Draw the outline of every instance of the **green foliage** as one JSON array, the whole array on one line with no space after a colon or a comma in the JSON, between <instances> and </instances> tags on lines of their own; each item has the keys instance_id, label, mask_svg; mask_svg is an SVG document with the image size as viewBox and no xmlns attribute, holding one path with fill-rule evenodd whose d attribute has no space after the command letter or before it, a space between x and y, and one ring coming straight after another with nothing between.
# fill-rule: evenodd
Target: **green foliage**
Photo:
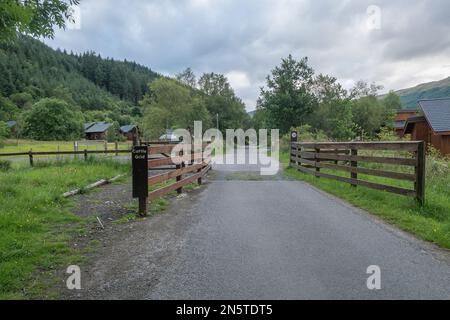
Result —
<instances>
[{"instance_id":1,"label":"green foliage","mask_svg":"<svg viewBox=\"0 0 450 320\"><path fill-rule=\"evenodd\" d=\"M187 69L180 73L176 76L176 79L183 84L192 88L195 88L197 85L196 77L194 73L191 68L187 68Z\"/></svg>"},{"instance_id":2,"label":"green foliage","mask_svg":"<svg viewBox=\"0 0 450 320\"><path fill-rule=\"evenodd\" d=\"M450 77L439 81L435 81L427 83L421 84L415 87L396 91L396 94L400 96L403 108L415 110L417 108L417 104L418 100L423 99L430 99L448 97L450 96Z\"/></svg>"},{"instance_id":3,"label":"green foliage","mask_svg":"<svg viewBox=\"0 0 450 320\"><path fill-rule=\"evenodd\" d=\"M263 109L265 114L265 122L271 128L279 128L282 134L286 134L291 128L305 123L305 117L309 115L317 106L317 100L311 91L314 83L313 78L314 72L312 68L308 66L308 60L306 57L297 62L290 54L287 59L282 59L282 63L272 71L272 75L267 77L267 89L263 88L261 94L258 104L258 109Z\"/></svg>"},{"instance_id":4,"label":"green foliage","mask_svg":"<svg viewBox=\"0 0 450 320\"><path fill-rule=\"evenodd\" d=\"M78 112L73 112L68 104L62 100L45 98L35 104L25 115L25 122L24 133L26 137L37 140L49 141L56 140L68 140L77 139L82 136L83 128L82 114Z\"/></svg>"},{"instance_id":5,"label":"green foliage","mask_svg":"<svg viewBox=\"0 0 450 320\"><path fill-rule=\"evenodd\" d=\"M15 37L17 31L22 33L29 34L35 37L43 36L53 38L55 26L64 29L67 19L72 19L72 12L70 6L79 4L79 0L54 0L40 1L36 0L28 1L4 0L0 4L0 40L5 39L10 39Z\"/></svg>"},{"instance_id":6,"label":"green foliage","mask_svg":"<svg viewBox=\"0 0 450 320\"><path fill-rule=\"evenodd\" d=\"M1 93L0 95L0 121L7 121L15 119L19 113L20 112L17 106L9 99L1 96Z\"/></svg>"},{"instance_id":7,"label":"green foliage","mask_svg":"<svg viewBox=\"0 0 450 320\"><path fill-rule=\"evenodd\" d=\"M131 120L122 116L138 117L143 113L136 104L149 91L148 84L159 76L149 69L132 62L124 62L105 59L91 52L80 55L71 54L50 48L41 42L26 36L19 36L13 43L0 43L0 100L0 121L17 120L21 113L30 108L33 103L43 98L55 98L66 101L74 110L80 109L86 114L91 111L101 111L96 116L96 121L104 121L108 118L121 124L130 124Z\"/></svg>"},{"instance_id":8,"label":"green foliage","mask_svg":"<svg viewBox=\"0 0 450 320\"><path fill-rule=\"evenodd\" d=\"M101 179L110 178L129 171L129 165L121 164L116 161L97 161L86 163L81 160L75 161L54 162L49 166L43 165L39 168L30 168L29 165L18 167L16 163L11 171L0 173L0 299L19 299L46 298L44 291L49 283L48 275L53 271L72 264L80 263L80 252L72 249L69 242L73 236L78 236L86 221L70 213L65 206L68 201L62 199L61 195L69 190L78 189Z\"/></svg>"},{"instance_id":9,"label":"green foliage","mask_svg":"<svg viewBox=\"0 0 450 320\"><path fill-rule=\"evenodd\" d=\"M350 140L356 137L355 126L353 120L352 105L351 100L346 90L338 83L336 78L321 74L315 78L314 83L313 91L318 100L319 104L317 108L313 110L307 121L316 131L322 131L328 136L336 140L343 141Z\"/></svg>"},{"instance_id":10,"label":"green foliage","mask_svg":"<svg viewBox=\"0 0 450 320\"><path fill-rule=\"evenodd\" d=\"M395 112L402 109L402 103L400 98L394 91L390 91L384 98L383 101L387 109L392 111Z\"/></svg>"},{"instance_id":11,"label":"green foliage","mask_svg":"<svg viewBox=\"0 0 450 320\"><path fill-rule=\"evenodd\" d=\"M121 133L120 135L120 126L118 122L117 121L112 123L114 124L108 129L107 134L107 141L109 142L124 141L125 138L124 137Z\"/></svg>"},{"instance_id":12,"label":"green foliage","mask_svg":"<svg viewBox=\"0 0 450 320\"><path fill-rule=\"evenodd\" d=\"M402 229L412 233L423 239L437 244L445 248L450 248L450 190L447 185L450 180L450 161L434 156L428 156L426 174L426 203L422 208L414 199L363 187L354 188L347 184L329 179L319 179L311 175L302 173L293 168L288 168L285 173L290 177L305 181L322 189L376 215L390 223L396 225ZM387 178L366 176L364 179L391 186L395 181ZM287 166L290 154L286 153L282 155L282 162ZM340 174L336 171L322 169L325 173ZM401 180L397 186L406 187L403 183L409 183ZM390 167L389 170L401 170L399 165L397 169Z\"/></svg>"},{"instance_id":13,"label":"green foliage","mask_svg":"<svg viewBox=\"0 0 450 320\"><path fill-rule=\"evenodd\" d=\"M2 121L0 121L0 147L4 146L3 145L4 140L10 135L10 130L6 123Z\"/></svg>"},{"instance_id":14,"label":"green foliage","mask_svg":"<svg viewBox=\"0 0 450 320\"><path fill-rule=\"evenodd\" d=\"M206 73L201 76L198 83L200 91L204 94L205 103L212 118L216 120L217 114L219 117L219 128L223 130L226 129L233 129L245 127L245 123L250 120L249 116L246 112L244 103L236 96L234 91L229 83L227 78L223 75L214 73Z\"/></svg>"},{"instance_id":15,"label":"green foliage","mask_svg":"<svg viewBox=\"0 0 450 320\"><path fill-rule=\"evenodd\" d=\"M144 110L144 117L142 121L142 127L147 138L152 139L158 138L168 128L174 129L192 127L195 121L203 121L205 127L211 126L211 118L205 105L204 99L198 94L188 87L175 80L167 78L159 78L153 82L150 86L152 94L145 97L141 103Z\"/></svg>"},{"instance_id":16,"label":"green foliage","mask_svg":"<svg viewBox=\"0 0 450 320\"><path fill-rule=\"evenodd\" d=\"M11 163L10 161L0 160L0 172L6 172L10 170L11 170Z\"/></svg>"}]
</instances>

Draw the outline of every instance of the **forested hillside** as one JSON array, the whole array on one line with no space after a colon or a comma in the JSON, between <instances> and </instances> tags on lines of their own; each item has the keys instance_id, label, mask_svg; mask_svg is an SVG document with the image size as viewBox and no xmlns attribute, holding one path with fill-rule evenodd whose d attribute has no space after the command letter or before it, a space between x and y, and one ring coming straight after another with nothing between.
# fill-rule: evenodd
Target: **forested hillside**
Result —
<instances>
[{"instance_id":1,"label":"forested hillside","mask_svg":"<svg viewBox=\"0 0 450 320\"><path fill-rule=\"evenodd\" d=\"M448 97L450 96L450 77L442 80L421 84L415 87L406 89L400 90L396 92L400 97L404 108L415 109L417 105L418 100L423 99L428 99Z\"/></svg>"},{"instance_id":2,"label":"forested hillside","mask_svg":"<svg viewBox=\"0 0 450 320\"><path fill-rule=\"evenodd\" d=\"M0 121L14 120L24 111L42 98L56 98L66 101L73 110L83 111L87 119L98 120L106 120L105 118L120 122L128 122L128 117L140 115L140 109L136 107L143 96L149 92L149 83L160 75L149 69L132 62L104 59L92 52L80 55L54 50L37 40L25 36L21 36L14 41L0 43Z\"/></svg>"},{"instance_id":3,"label":"forested hillside","mask_svg":"<svg viewBox=\"0 0 450 320\"><path fill-rule=\"evenodd\" d=\"M0 42L0 124L5 127L7 121L14 120L18 122L17 134L21 137L39 140L56 140L74 139L83 137L82 124L87 122L102 121L113 123L115 128L128 124L139 124L144 131L145 137L158 138L165 130L191 126L195 120L203 120L205 128L215 125L218 116L220 128L237 128L249 125L249 118L245 111L245 105L235 94L225 76L213 73L206 73L201 76L198 82L189 68L175 79L163 77L148 68L133 62L105 59L90 51L80 55L54 50L37 40L24 36L18 38L8 42Z\"/></svg>"}]
</instances>

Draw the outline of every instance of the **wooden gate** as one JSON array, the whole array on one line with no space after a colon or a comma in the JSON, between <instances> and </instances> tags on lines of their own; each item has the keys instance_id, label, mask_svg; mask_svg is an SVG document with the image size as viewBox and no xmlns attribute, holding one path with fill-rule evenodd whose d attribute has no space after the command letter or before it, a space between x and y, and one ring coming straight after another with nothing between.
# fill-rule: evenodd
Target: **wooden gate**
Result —
<instances>
[{"instance_id":1,"label":"wooden gate","mask_svg":"<svg viewBox=\"0 0 450 320\"><path fill-rule=\"evenodd\" d=\"M297 133L293 132L291 143L291 165L300 171L316 176L348 183L355 187L362 186L407 196L415 197L423 206L425 199L425 145L423 141L409 142L360 142L338 143L334 142L318 143L307 143L297 142ZM383 177L393 179L413 182L414 188L409 189L377 183L361 179L357 174L370 176ZM366 164L383 164L413 168L413 172L387 170L370 167ZM382 152L381 156L376 154L364 155L363 150ZM386 151L393 153L402 153L402 157L395 155L386 156ZM340 176L338 172L350 173L350 177ZM328 173L320 171L327 168L332 171Z\"/></svg>"},{"instance_id":2,"label":"wooden gate","mask_svg":"<svg viewBox=\"0 0 450 320\"><path fill-rule=\"evenodd\" d=\"M196 150L194 145L187 145L182 143L172 144L151 144L144 146L137 146L133 148L132 156L133 172L133 197L139 199L139 214L144 217L148 212L147 206L148 202L175 191L180 195L183 191L183 187L189 184L196 182L200 185L202 184L202 179L208 172L211 168L211 156L210 143L206 143ZM153 173L158 171L163 172L155 175ZM189 150L186 155L184 150ZM162 185L155 189L159 184Z\"/></svg>"}]
</instances>

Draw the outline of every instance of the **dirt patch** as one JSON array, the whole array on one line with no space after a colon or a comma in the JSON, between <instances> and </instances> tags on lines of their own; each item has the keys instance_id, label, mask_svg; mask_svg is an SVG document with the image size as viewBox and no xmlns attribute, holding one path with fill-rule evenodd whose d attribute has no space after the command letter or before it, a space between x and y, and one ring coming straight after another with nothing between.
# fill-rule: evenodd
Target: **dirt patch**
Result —
<instances>
[{"instance_id":1,"label":"dirt patch","mask_svg":"<svg viewBox=\"0 0 450 320\"><path fill-rule=\"evenodd\" d=\"M156 234L168 228L172 230L163 247L168 248L170 243L178 241L177 234L185 232L186 222L186 217L181 214L195 204L195 199L202 193L203 187L189 186L182 195L174 195L153 201L153 205L157 205L158 201L165 201L164 212L153 210L147 218L140 218L136 217L137 207L137 200L132 198L132 192L131 181L127 180L123 182L104 186L91 192L74 197L75 203L70 210L85 220L83 231L72 239L71 246L81 252L85 260L80 266L82 273L82 291L69 291L64 284L68 276L63 269L57 273L56 278L60 279L56 288L59 298L66 299L100 299L108 297L105 292L116 286L114 279L120 279L123 272L135 267L131 262L144 251L147 246L157 239L152 239ZM145 257L153 263L162 259L168 255L172 257L168 250L163 249L160 256ZM168 265L161 262L161 268ZM125 287L116 290L129 290ZM103 226L97 221L98 216ZM136 282L136 287L143 285ZM127 293L121 292L122 297ZM207 184L206 178L203 185Z\"/></svg>"},{"instance_id":2,"label":"dirt patch","mask_svg":"<svg viewBox=\"0 0 450 320\"><path fill-rule=\"evenodd\" d=\"M75 214L82 217L96 216L105 221L114 221L130 213L130 204L133 200L132 195L132 188L130 180L122 183L107 185L87 194L81 195L76 198L76 205L71 211Z\"/></svg>"}]
</instances>

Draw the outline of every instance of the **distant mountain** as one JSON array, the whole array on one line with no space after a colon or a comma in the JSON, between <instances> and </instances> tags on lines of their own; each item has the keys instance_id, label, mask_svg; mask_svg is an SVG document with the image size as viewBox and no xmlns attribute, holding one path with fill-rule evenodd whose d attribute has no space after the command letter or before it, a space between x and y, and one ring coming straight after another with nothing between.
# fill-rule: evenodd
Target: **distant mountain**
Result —
<instances>
[{"instance_id":1,"label":"distant mountain","mask_svg":"<svg viewBox=\"0 0 450 320\"><path fill-rule=\"evenodd\" d=\"M446 97L450 97L450 77L442 80L426 83L410 88L405 89L397 91L396 92L400 97L405 109L416 109L418 100L425 99L441 98Z\"/></svg>"},{"instance_id":2,"label":"distant mountain","mask_svg":"<svg viewBox=\"0 0 450 320\"><path fill-rule=\"evenodd\" d=\"M252 119L254 117L257 111L255 109L254 111L248 112L248 114Z\"/></svg>"}]
</instances>

